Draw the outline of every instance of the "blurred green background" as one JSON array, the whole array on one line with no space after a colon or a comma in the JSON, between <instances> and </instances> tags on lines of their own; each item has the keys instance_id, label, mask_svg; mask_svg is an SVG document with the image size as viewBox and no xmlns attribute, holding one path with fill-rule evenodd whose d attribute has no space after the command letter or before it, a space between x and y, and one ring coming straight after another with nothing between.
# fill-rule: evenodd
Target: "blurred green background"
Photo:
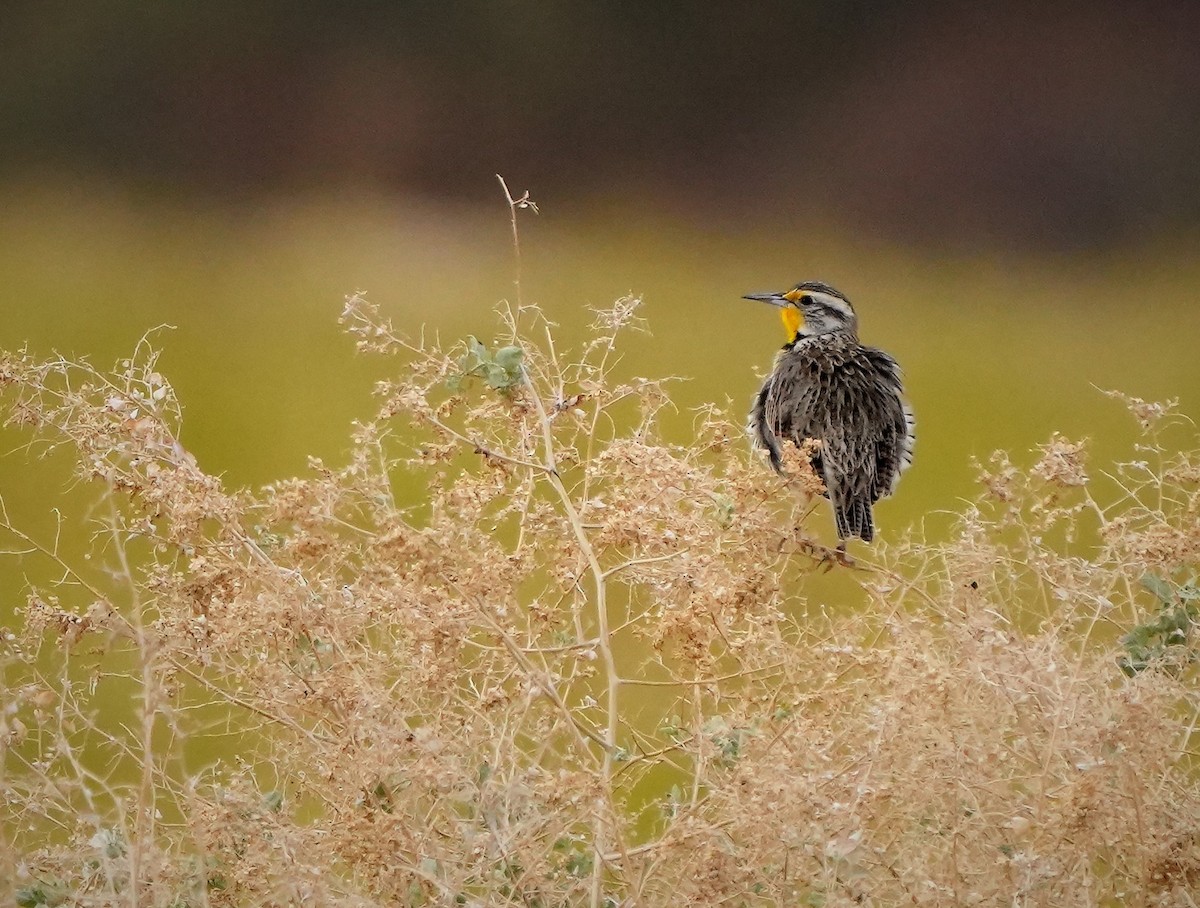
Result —
<instances>
[{"instance_id":1,"label":"blurred green background","mask_svg":"<svg viewBox=\"0 0 1200 908\"><path fill-rule=\"evenodd\" d=\"M936 539L974 487L970 459L1003 447L1023 453L1056 431L1093 438L1096 460L1129 455L1134 421L1096 388L1114 388L1148 398L1180 397L1185 414L1200 415L1200 167L1200 5L1192 2L950 4L831 0L746 4L565 3L528 0L426 4L380 0L136 3L129 0L7 0L0 14L0 346L115 362L157 325L162 368L185 406L184 445L231 486L256 486L305 471L309 454L341 462L353 419L371 413L370 384L396 364L360 359L335 323L345 295L364 289L403 330L437 332L448 342L495 330L494 304L514 293L508 213L495 173L542 209L521 215L523 298L542 305L566 338L581 338L595 308L629 292L643 296L650 335L630 335L621 369L628 375L681 375L671 440L685 441L692 407L715 400L740 418L783 336L775 312L739 297L813 278L831 282L857 303L864 337L901 361L919 423L915 466L877 516L885 540L922 523ZM56 508L74 509L61 543L76 557L87 547L97 489L69 487L67 459L29 460L26 433L0 430L0 489L13 522L48 542L58 534ZM46 586L56 574L38 558L0 557L0 624L14 619L29 581ZM96 700L117 724L136 704L131 686L108 674ZM812 606L853 594L854 579L830 574L802 590ZM217 736L188 743L197 768L250 745Z\"/></svg>"},{"instance_id":2,"label":"blurred green background","mask_svg":"<svg viewBox=\"0 0 1200 908\"><path fill-rule=\"evenodd\" d=\"M0 342L109 362L128 353L145 330L164 324L161 365L185 403L184 445L230 484L255 486L303 471L308 454L340 460L351 419L370 413L369 385L388 365L356 359L334 323L345 294L364 289L404 329L437 331L447 341L494 330L493 304L513 294L508 213L494 173L541 206L521 218L524 298L541 303L567 337L580 337L592 307L629 292L644 296L651 335L631 338L623 368L630 374L680 374L675 440L685 440L689 406L717 400L740 415L783 337L774 313L739 296L821 278L844 290L858 305L864 340L890 350L904 366L920 429L915 468L878 516L885 537L928 519L935 534L973 485L970 459L1001 447L1025 451L1055 430L1094 438L1098 459L1127 451L1134 424L1097 386L1153 398L1180 396L1184 413L1200 413L1196 301L1200 283L1200 7L1192 3L916 4L844 0L679 7L671 4L304 2L169 4L13 0L0 9ZM0 459L0 486L15 521L49 532L63 464L31 465L19 452ZM1 614L15 606L29 564L0 563ZM10 430L1 436L6 452L28 440Z\"/></svg>"}]
</instances>

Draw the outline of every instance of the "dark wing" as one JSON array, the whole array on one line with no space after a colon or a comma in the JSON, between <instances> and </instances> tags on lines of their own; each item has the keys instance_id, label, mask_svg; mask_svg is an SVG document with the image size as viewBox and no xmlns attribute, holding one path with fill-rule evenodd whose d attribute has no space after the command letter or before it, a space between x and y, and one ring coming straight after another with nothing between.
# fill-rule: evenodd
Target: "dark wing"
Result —
<instances>
[{"instance_id":1,"label":"dark wing","mask_svg":"<svg viewBox=\"0 0 1200 908\"><path fill-rule=\"evenodd\" d=\"M875 423L880 429L874 441L874 469L875 485L872 491L872 500L876 501L893 493L898 483L901 473L911 465L915 439L912 409L903 400L900 368L888 354L873 348L863 348L875 379Z\"/></svg>"},{"instance_id":2,"label":"dark wing","mask_svg":"<svg viewBox=\"0 0 1200 908\"><path fill-rule=\"evenodd\" d=\"M822 438L826 455L826 485L830 490L839 534L843 539L853 535L870 542L874 533L872 505L893 491L900 473L911 461L911 416L902 399L899 368L888 355L872 348L857 348L839 363L820 415L823 426Z\"/></svg>"},{"instance_id":3,"label":"dark wing","mask_svg":"<svg viewBox=\"0 0 1200 908\"><path fill-rule=\"evenodd\" d=\"M750 417L748 428L754 443L767 451L771 465L776 472L782 472L781 450L777 419L777 409L772 399L773 375L766 381L756 396Z\"/></svg>"},{"instance_id":4,"label":"dark wing","mask_svg":"<svg viewBox=\"0 0 1200 908\"><path fill-rule=\"evenodd\" d=\"M782 441L791 440L798 445L806 438L822 438L820 429L815 420L818 415L817 403L821 384L819 378L801 358L784 354L779 358L773 371L756 396L750 419L749 428L753 441L767 451L772 467L778 472L782 472ZM823 475L820 453L816 453L812 462L817 475Z\"/></svg>"}]
</instances>

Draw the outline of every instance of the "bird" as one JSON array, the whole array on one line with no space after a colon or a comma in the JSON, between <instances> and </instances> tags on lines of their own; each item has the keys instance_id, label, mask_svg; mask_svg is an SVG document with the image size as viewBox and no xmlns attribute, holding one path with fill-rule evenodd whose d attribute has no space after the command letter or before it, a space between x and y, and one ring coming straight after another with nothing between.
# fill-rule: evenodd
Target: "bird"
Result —
<instances>
[{"instance_id":1,"label":"bird","mask_svg":"<svg viewBox=\"0 0 1200 908\"><path fill-rule=\"evenodd\" d=\"M788 339L775 358L773 369L754 399L748 427L754 443L765 450L774 470L783 475L783 444L789 440L799 448L808 438L816 441L809 459L814 472L823 482L835 516L839 555L844 555L848 539L857 538L870 543L875 535L873 504L894 492L902 472L912 464L915 437L913 411L904 398L900 366L887 352L859 343L857 315L847 296L821 281L804 281L785 292L749 294L742 298L778 306Z\"/></svg>"}]
</instances>

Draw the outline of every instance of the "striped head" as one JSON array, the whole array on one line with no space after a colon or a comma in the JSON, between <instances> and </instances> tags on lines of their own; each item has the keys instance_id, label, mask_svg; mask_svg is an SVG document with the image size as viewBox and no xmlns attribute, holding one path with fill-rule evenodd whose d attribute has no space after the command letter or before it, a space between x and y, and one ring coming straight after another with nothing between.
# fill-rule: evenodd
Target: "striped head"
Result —
<instances>
[{"instance_id":1,"label":"striped head","mask_svg":"<svg viewBox=\"0 0 1200 908\"><path fill-rule=\"evenodd\" d=\"M761 293L746 295L745 299L765 302L780 308L781 319L787 333L789 346L802 339L822 335L841 333L857 338L857 317L851 304L845 296L829 285L815 281L807 281L799 284L789 291L781 293Z\"/></svg>"}]
</instances>

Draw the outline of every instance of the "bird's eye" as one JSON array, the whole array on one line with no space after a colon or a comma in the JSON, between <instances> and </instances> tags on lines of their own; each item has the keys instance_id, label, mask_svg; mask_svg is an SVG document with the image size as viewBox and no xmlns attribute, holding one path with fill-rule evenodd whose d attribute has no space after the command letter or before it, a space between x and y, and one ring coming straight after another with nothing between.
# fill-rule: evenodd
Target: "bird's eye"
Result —
<instances>
[{"instance_id":1,"label":"bird's eye","mask_svg":"<svg viewBox=\"0 0 1200 908\"><path fill-rule=\"evenodd\" d=\"M809 304L812 302L812 298L807 295L802 295L796 302L798 306L804 306Z\"/></svg>"}]
</instances>

